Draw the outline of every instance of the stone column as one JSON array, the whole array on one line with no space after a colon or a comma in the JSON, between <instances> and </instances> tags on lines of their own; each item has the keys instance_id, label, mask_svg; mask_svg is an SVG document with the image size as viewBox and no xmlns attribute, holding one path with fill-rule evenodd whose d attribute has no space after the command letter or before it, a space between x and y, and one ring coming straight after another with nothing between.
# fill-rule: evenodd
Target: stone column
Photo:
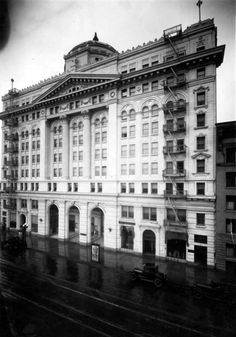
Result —
<instances>
[{"instance_id":1,"label":"stone column","mask_svg":"<svg viewBox=\"0 0 236 337\"><path fill-rule=\"evenodd\" d=\"M69 139L69 124L67 119L65 118L63 121L63 140L62 154L63 158L62 163L63 164L62 169L62 176L64 179L68 179L69 177Z\"/></svg>"},{"instance_id":2,"label":"stone column","mask_svg":"<svg viewBox=\"0 0 236 337\"><path fill-rule=\"evenodd\" d=\"M83 132L83 177L89 179L90 179L91 175L91 164L90 166L91 160L91 127L90 116L88 112L89 111L86 111L83 117L83 125L84 123Z\"/></svg>"}]
</instances>

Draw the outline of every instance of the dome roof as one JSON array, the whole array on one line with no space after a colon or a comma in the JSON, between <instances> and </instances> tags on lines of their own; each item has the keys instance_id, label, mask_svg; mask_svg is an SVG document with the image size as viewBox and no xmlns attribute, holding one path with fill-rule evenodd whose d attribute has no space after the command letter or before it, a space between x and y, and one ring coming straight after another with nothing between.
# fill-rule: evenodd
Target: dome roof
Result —
<instances>
[{"instance_id":1,"label":"dome roof","mask_svg":"<svg viewBox=\"0 0 236 337\"><path fill-rule=\"evenodd\" d=\"M95 34L93 40L89 40L81 43L77 45L69 51L69 53L63 57L66 59L72 56L77 55L87 50L88 50L100 53L99 52L99 50L103 51L103 54L106 50L107 54L111 54L118 53L111 45L101 42L99 40L96 33Z\"/></svg>"}]
</instances>

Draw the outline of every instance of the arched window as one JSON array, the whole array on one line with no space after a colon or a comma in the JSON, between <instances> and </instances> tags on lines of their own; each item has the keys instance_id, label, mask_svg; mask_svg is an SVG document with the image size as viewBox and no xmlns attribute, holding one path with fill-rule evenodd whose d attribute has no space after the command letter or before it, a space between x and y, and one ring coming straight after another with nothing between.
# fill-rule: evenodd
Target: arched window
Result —
<instances>
[{"instance_id":1,"label":"arched window","mask_svg":"<svg viewBox=\"0 0 236 337\"><path fill-rule=\"evenodd\" d=\"M133 109L131 109L129 113L129 119L131 120L135 120L136 116L135 114L135 110Z\"/></svg>"},{"instance_id":2,"label":"arched window","mask_svg":"<svg viewBox=\"0 0 236 337\"><path fill-rule=\"evenodd\" d=\"M79 129L80 131L83 130L83 122L81 122L83 121L79 122Z\"/></svg>"},{"instance_id":3,"label":"arched window","mask_svg":"<svg viewBox=\"0 0 236 337\"><path fill-rule=\"evenodd\" d=\"M125 110L121 112L121 119L122 121L126 121L127 119L127 113Z\"/></svg>"},{"instance_id":4,"label":"arched window","mask_svg":"<svg viewBox=\"0 0 236 337\"><path fill-rule=\"evenodd\" d=\"M102 119L102 126L107 126L107 119L108 118L104 117Z\"/></svg>"},{"instance_id":5,"label":"arched window","mask_svg":"<svg viewBox=\"0 0 236 337\"><path fill-rule=\"evenodd\" d=\"M99 118L96 118L95 123L95 127L99 127L100 123L100 122Z\"/></svg>"},{"instance_id":6,"label":"arched window","mask_svg":"<svg viewBox=\"0 0 236 337\"><path fill-rule=\"evenodd\" d=\"M73 123L72 127L74 131L75 130L77 129L77 123Z\"/></svg>"},{"instance_id":7,"label":"arched window","mask_svg":"<svg viewBox=\"0 0 236 337\"><path fill-rule=\"evenodd\" d=\"M173 109L174 104L173 101L168 101L166 105L168 109Z\"/></svg>"},{"instance_id":8,"label":"arched window","mask_svg":"<svg viewBox=\"0 0 236 337\"><path fill-rule=\"evenodd\" d=\"M154 104L151 109L151 113L152 117L157 116L158 116L158 105L156 104Z\"/></svg>"},{"instance_id":9,"label":"arched window","mask_svg":"<svg viewBox=\"0 0 236 337\"><path fill-rule=\"evenodd\" d=\"M184 99L179 99L178 102L178 107L184 107L186 103Z\"/></svg>"},{"instance_id":10,"label":"arched window","mask_svg":"<svg viewBox=\"0 0 236 337\"><path fill-rule=\"evenodd\" d=\"M142 116L143 118L147 118L149 115L149 110L147 106L145 106L144 108L143 106L142 112Z\"/></svg>"}]
</instances>

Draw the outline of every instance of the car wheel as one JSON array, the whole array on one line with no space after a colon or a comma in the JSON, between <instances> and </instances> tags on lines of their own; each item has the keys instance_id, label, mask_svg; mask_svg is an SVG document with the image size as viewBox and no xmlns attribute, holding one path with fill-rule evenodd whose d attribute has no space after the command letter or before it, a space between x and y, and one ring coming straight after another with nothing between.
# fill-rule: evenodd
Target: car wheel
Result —
<instances>
[{"instance_id":1,"label":"car wheel","mask_svg":"<svg viewBox=\"0 0 236 337\"><path fill-rule=\"evenodd\" d=\"M162 280L158 278L154 280L154 285L158 288L162 287L163 283L163 280Z\"/></svg>"}]
</instances>

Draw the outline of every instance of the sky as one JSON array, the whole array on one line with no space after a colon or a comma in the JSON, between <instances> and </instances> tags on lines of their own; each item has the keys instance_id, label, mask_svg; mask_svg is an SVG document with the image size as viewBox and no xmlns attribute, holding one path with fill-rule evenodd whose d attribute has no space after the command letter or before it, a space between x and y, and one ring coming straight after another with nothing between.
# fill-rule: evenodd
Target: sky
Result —
<instances>
[{"instance_id":1,"label":"sky","mask_svg":"<svg viewBox=\"0 0 236 337\"><path fill-rule=\"evenodd\" d=\"M182 23L183 30L192 24L198 22L199 17L197 0L9 0L9 32L6 32L5 37L0 45L0 96L6 94L11 87L11 78L14 78L14 88L22 89L45 79L63 72L64 64L63 56L69 52L74 46L84 41L91 40L96 31L100 41L110 44L120 52L155 39L159 39L163 34L163 30ZM202 20L213 17L218 33L218 45L226 45L224 61L217 71L217 122L236 120L236 72L235 61L236 57L235 46L236 0L203 0L201 11ZM0 7L0 20L1 18L1 8L3 14L3 7ZM0 112L3 106L0 102ZM3 4L7 0L0 0Z\"/></svg>"}]
</instances>

